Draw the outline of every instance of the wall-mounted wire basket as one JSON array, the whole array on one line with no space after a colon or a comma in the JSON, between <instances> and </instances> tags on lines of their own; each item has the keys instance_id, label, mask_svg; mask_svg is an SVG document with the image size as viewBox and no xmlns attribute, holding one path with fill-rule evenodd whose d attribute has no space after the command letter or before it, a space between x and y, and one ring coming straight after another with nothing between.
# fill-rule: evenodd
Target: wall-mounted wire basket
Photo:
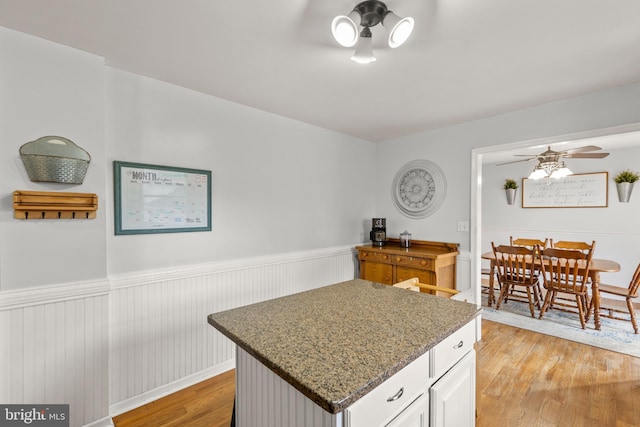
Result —
<instances>
[{"instance_id":1,"label":"wall-mounted wire basket","mask_svg":"<svg viewBox=\"0 0 640 427\"><path fill-rule=\"evenodd\" d=\"M68 139L60 136L44 136L21 146L19 151L24 165L31 181L40 182L51 182L75 184L82 184L86 174L91 158L89 153Z\"/></svg>"}]
</instances>

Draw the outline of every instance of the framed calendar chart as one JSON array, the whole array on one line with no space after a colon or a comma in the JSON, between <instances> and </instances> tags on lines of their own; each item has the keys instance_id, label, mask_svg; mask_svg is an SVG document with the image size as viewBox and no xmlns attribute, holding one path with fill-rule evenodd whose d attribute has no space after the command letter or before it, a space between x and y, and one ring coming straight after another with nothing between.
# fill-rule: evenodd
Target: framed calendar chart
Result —
<instances>
[{"instance_id":1,"label":"framed calendar chart","mask_svg":"<svg viewBox=\"0 0 640 427\"><path fill-rule=\"evenodd\" d=\"M114 161L115 235L155 233L171 233L180 232L211 231L211 171L176 167Z\"/></svg>"}]
</instances>

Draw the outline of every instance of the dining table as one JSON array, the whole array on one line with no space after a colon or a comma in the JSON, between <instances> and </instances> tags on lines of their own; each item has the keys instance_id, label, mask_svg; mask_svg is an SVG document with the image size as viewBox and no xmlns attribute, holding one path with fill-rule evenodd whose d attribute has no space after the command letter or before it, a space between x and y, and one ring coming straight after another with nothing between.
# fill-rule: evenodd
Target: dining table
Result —
<instances>
[{"instance_id":1,"label":"dining table","mask_svg":"<svg viewBox=\"0 0 640 427\"><path fill-rule=\"evenodd\" d=\"M600 318L600 295L599 291L600 277L600 273L612 272L616 272L620 271L620 265L616 261L605 259L592 258L589 267L588 275L590 280L591 289L594 311L594 322L596 331L601 329ZM481 258L490 262L489 294L488 295L488 306L490 306L495 299L494 292L494 287L495 269L496 265L493 251L482 253ZM540 262L537 257L535 262Z\"/></svg>"}]
</instances>

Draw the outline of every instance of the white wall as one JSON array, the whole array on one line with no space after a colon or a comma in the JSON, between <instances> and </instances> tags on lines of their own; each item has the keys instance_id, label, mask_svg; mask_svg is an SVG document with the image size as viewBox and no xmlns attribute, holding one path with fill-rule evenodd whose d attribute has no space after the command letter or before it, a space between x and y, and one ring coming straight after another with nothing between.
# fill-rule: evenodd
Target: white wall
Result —
<instances>
[{"instance_id":1,"label":"white wall","mask_svg":"<svg viewBox=\"0 0 640 427\"><path fill-rule=\"evenodd\" d=\"M0 290L22 288L100 278L104 278L106 273L106 242L105 227L107 215L105 200L105 184L106 180L104 134L104 66L101 58L0 27L0 112L0 201ZM19 146L45 135L60 135L68 138L88 151L92 159L83 185L40 183L30 181L19 155ZM52 221L20 221L13 218L12 193L16 190L60 191L96 193L99 199L98 219L88 221L70 220Z\"/></svg>"},{"instance_id":2,"label":"white wall","mask_svg":"<svg viewBox=\"0 0 640 427\"><path fill-rule=\"evenodd\" d=\"M112 182L111 162L117 160L212 170L212 232L121 236L113 236L112 210L112 187L108 188L109 204L105 213L108 219L109 270L110 274L255 256L351 244L363 240L362 221L374 213L373 189L370 184L375 176L371 166L375 161L375 144L146 78L107 67L107 135L108 183Z\"/></svg>"}]
</instances>

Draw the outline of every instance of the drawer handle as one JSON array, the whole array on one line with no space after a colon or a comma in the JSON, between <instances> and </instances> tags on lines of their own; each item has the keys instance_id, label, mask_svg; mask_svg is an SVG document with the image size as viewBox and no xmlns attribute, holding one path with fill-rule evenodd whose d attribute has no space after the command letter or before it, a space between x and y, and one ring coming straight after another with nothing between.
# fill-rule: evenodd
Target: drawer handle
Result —
<instances>
[{"instance_id":1,"label":"drawer handle","mask_svg":"<svg viewBox=\"0 0 640 427\"><path fill-rule=\"evenodd\" d=\"M462 340L459 343L453 347L453 349L458 349L462 347L463 347L464 344Z\"/></svg>"},{"instance_id":2,"label":"drawer handle","mask_svg":"<svg viewBox=\"0 0 640 427\"><path fill-rule=\"evenodd\" d=\"M392 402L397 400L402 396L404 392L404 388L402 387L394 396L387 398L387 402Z\"/></svg>"}]
</instances>

